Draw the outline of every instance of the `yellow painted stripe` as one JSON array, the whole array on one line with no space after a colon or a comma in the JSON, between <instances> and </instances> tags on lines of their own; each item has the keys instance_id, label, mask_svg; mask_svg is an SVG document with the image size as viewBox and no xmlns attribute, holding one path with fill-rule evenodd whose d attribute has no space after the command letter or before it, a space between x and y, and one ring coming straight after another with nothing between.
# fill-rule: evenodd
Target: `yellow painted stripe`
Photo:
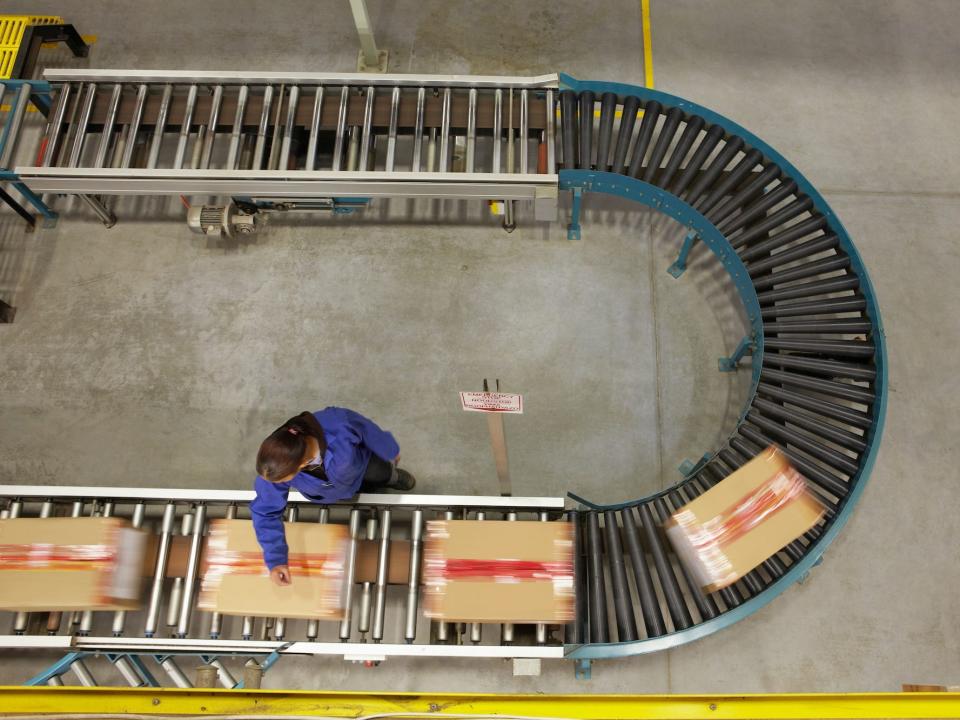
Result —
<instances>
[{"instance_id":1,"label":"yellow painted stripe","mask_svg":"<svg viewBox=\"0 0 960 720\"><path fill-rule=\"evenodd\" d=\"M226 715L317 716L351 718L388 713L441 718L447 715L504 715L604 720L611 718L630 720L642 718L736 720L743 718L796 719L805 718L844 719L960 718L960 693L769 694L765 695L511 695L452 693L363 693L351 692L202 690L198 689L0 687L0 706L5 714L27 713L32 714L72 713L99 716L126 713L148 715Z\"/></svg>"},{"instance_id":2,"label":"yellow painted stripe","mask_svg":"<svg viewBox=\"0 0 960 720\"><path fill-rule=\"evenodd\" d=\"M642 37L643 41L644 73L646 88L654 89L654 78L652 52L652 46L650 12L650 0L641 0Z\"/></svg>"}]
</instances>

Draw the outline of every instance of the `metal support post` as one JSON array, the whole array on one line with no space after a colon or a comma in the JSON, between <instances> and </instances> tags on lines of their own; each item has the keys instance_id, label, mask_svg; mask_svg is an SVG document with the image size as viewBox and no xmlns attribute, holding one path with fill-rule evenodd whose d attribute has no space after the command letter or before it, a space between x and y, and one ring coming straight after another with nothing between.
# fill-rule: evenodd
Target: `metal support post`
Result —
<instances>
[{"instance_id":1,"label":"metal support post","mask_svg":"<svg viewBox=\"0 0 960 720\"><path fill-rule=\"evenodd\" d=\"M568 240L581 240L581 231L580 218L582 207L582 197L584 192L583 188L575 187L571 189L572 195L571 220L569 225L567 234Z\"/></svg>"},{"instance_id":2,"label":"metal support post","mask_svg":"<svg viewBox=\"0 0 960 720\"><path fill-rule=\"evenodd\" d=\"M688 257L695 243L700 239L696 232L690 232L686 235L676 260L666 271L675 278L679 278L687 268Z\"/></svg>"},{"instance_id":3,"label":"metal support post","mask_svg":"<svg viewBox=\"0 0 960 720\"><path fill-rule=\"evenodd\" d=\"M359 72L377 72L382 73L386 72L389 54L387 50L378 50L373 34L371 23L365 0L350 0L350 4L358 34L361 47L358 57L357 68Z\"/></svg>"},{"instance_id":4,"label":"metal support post","mask_svg":"<svg viewBox=\"0 0 960 720\"><path fill-rule=\"evenodd\" d=\"M755 346L753 338L750 334L742 338L732 355L728 357L722 357L718 359L718 364L720 372L731 372L736 370L740 362L748 352L752 352Z\"/></svg>"}]
</instances>

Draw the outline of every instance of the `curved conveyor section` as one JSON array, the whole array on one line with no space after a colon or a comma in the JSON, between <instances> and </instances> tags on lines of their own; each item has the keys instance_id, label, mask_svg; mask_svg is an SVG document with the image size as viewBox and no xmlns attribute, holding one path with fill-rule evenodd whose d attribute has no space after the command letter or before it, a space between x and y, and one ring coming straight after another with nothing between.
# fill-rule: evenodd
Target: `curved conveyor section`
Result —
<instances>
[{"instance_id":1,"label":"curved conveyor section","mask_svg":"<svg viewBox=\"0 0 960 720\"><path fill-rule=\"evenodd\" d=\"M608 507L577 498L585 509L571 514L578 524L578 622L568 629L567 657L586 660L652 652L700 638L751 614L808 573L846 521L868 478L880 439L887 396L884 337L875 295L856 248L824 199L789 162L752 134L726 118L678 97L631 85L579 81L561 75L559 169L561 188L608 193L638 201L673 216L711 248L731 275L752 326L754 383L736 432L709 459L671 489L628 503ZM729 588L705 595L689 581L658 528L670 513L736 470L770 443L784 450L828 509L824 521ZM584 122L598 104L599 122Z\"/></svg>"}]
</instances>

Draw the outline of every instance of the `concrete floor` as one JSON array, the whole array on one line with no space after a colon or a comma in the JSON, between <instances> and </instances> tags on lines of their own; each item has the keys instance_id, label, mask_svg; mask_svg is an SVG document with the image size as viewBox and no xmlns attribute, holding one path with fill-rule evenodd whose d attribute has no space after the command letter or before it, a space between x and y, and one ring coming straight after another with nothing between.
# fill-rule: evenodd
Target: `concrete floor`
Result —
<instances>
[{"instance_id":1,"label":"concrete floor","mask_svg":"<svg viewBox=\"0 0 960 720\"><path fill-rule=\"evenodd\" d=\"M0 482L247 488L256 445L286 415L328 404L355 406L395 432L424 491L492 493L496 487L482 419L459 411L456 394L492 376L527 397L527 412L507 422L516 494L560 494L569 489L607 500L632 498L675 480L678 462L712 448L732 426L743 400L746 376L715 373L716 358L737 344L741 323L709 257L676 282L664 273L680 234L671 224L623 205L590 198L583 243L568 243L562 228L525 222L508 236L474 206L383 203L363 216L310 223L288 218L245 244L210 242L188 233L173 202L127 201L118 205L119 224L109 232L76 206L55 230L27 235L11 215L0 211L0 295L19 307L16 323L0 328ZM833 204L864 257L879 295L890 351L891 394L884 444L870 485L853 518L809 581L735 627L677 650L595 666L592 682L575 684L569 663L548 665L540 678L512 678L505 662L390 661L374 671L331 660L285 660L267 676L270 687L557 692L728 692L898 689L901 682L956 683L960 670L955 539L960 521L949 511L955 462L953 407L960 328L953 309L960 291L944 280L960 271L953 231L960 219L958 147L952 133L960 96L948 70L958 57L960 5L949 2L703 2L654 0L652 17L656 87L712 107L748 127L792 159ZM533 2L489 8L467 2L369 2L379 43L391 50L391 71L530 75L564 70L575 76L640 83L643 77L639 3ZM356 46L346 3L279 3L259 15L253 2L139 3L134 17L121 2L46 5L100 38L88 63L96 67L353 71ZM0 658L0 682L21 683L42 661ZM32 11L33 3L9 0L5 12Z\"/></svg>"}]
</instances>

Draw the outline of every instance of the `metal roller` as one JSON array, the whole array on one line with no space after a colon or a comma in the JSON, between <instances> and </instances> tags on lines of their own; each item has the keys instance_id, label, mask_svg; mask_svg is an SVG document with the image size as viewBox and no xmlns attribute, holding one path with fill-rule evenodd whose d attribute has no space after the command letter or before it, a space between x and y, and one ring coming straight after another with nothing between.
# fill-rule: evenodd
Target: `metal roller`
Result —
<instances>
[{"instance_id":1,"label":"metal roller","mask_svg":"<svg viewBox=\"0 0 960 720\"><path fill-rule=\"evenodd\" d=\"M630 558L641 608L641 614L644 624L647 637L657 637L667 633L659 602L654 587L652 576L646 560L639 533L630 507L620 511L626 545Z\"/></svg>"},{"instance_id":2,"label":"metal roller","mask_svg":"<svg viewBox=\"0 0 960 720\"><path fill-rule=\"evenodd\" d=\"M136 146L136 141L139 133L143 115L144 108L148 94L148 85L142 82L138 88L133 114L129 124L126 142L121 162L121 168L129 168L131 164Z\"/></svg>"},{"instance_id":3,"label":"metal roller","mask_svg":"<svg viewBox=\"0 0 960 720\"><path fill-rule=\"evenodd\" d=\"M193 531L188 559L187 573L184 579L183 597L177 627L177 635L182 638L187 637L194 603L194 591L198 575L201 549L205 527L206 511L206 504L199 503L195 506Z\"/></svg>"},{"instance_id":4,"label":"metal roller","mask_svg":"<svg viewBox=\"0 0 960 720\"><path fill-rule=\"evenodd\" d=\"M547 641L548 631L547 624L543 623L537 623L535 627L535 640L538 645L545 645ZM547 513L539 513L539 520L542 522L549 522L549 517Z\"/></svg>"},{"instance_id":5,"label":"metal roller","mask_svg":"<svg viewBox=\"0 0 960 720\"><path fill-rule=\"evenodd\" d=\"M766 382L760 381L757 390L759 395L795 405L815 412L827 417L867 431L872 425L871 418L864 412L841 405L805 395L772 385Z\"/></svg>"},{"instance_id":6,"label":"metal roller","mask_svg":"<svg viewBox=\"0 0 960 720\"><path fill-rule=\"evenodd\" d=\"M113 138L114 127L123 87L121 83L115 83L107 109L100 140L97 148L93 165L94 168L101 168L105 165L107 154ZM0 166L4 166L1 160Z\"/></svg>"},{"instance_id":7,"label":"metal roller","mask_svg":"<svg viewBox=\"0 0 960 720\"><path fill-rule=\"evenodd\" d=\"M679 197L683 197L683 192L690 184L701 169L713 151L723 138L724 132L720 126L714 125L707 131L684 170L680 174L668 189L669 192Z\"/></svg>"},{"instance_id":8,"label":"metal roller","mask_svg":"<svg viewBox=\"0 0 960 720\"><path fill-rule=\"evenodd\" d=\"M780 178L782 170L777 166L770 164L757 174L755 178L732 196L713 205L704 213L711 223L718 225L732 216L739 211L743 211L747 204L764 193L769 185Z\"/></svg>"},{"instance_id":9,"label":"metal roller","mask_svg":"<svg viewBox=\"0 0 960 720\"><path fill-rule=\"evenodd\" d=\"M806 410L794 407L788 408L760 397L756 397L752 405L767 416L783 422L787 421L794 425L816 433L822 437L836 444L858 453L864 452L867 446L862 435L859 435L826 422L819 416Z\"/></svg>"},{"instance_id":10,"label":"metal roller","mask_svg":"<svg viewBox=\"0 0 960 720\"><path fill-rule=\"evenodd\" d=\"M218 639L221 633L223 616L218 612L211 612L209 635L211 639ZM237 508L236 504L230 504L225 511L225 519L230 520L236 519L237 513Z\"/></svg>"},{"instance_id":11,"label":"metal roller","mask_svg":"<svg viewBox=\"0 0 960 720\"><path fill-rule=\"evenodd\" d=\"M821 275L841 270L845 270L851 267L851 262L849 257L841 255L835 255L767 275L760 276L754 280L754 288L758 291L766 290L775 286L797 280Z\"/></svg>"},{"instance_id":12,"label":"metal roller","mask_svg":"<svg viewBox=\"0 0 960 720\"><path fill-rule=\"evenodd\" d=\"M480 644L482 637L482 623L475 622L470 624L469 630L471 643L476 644ZM476 519L479 523L485 520L485 512L479 510L476 514Z\"/></svg>"},{"instance_id":13,"label":"metal roller","mask_svg":"<svg viewBox=\"0 0 960 720\"><path fill-rule=\"evenodd\" d=\"M763 158L762 153L755 149L749 149L744 155L734 166L716 185L710 184L704 190L709 190L709 194L705 195L698 199L696 207L704 216L743 182L748 175L753 172L757 165L761 163ZM749 183L746 190L755 184ZM721 166L720 173L725 169Z\"/></svg>"},{"instance_id":14,"label":"metal roller","mask_svg":"<svg viewBox=\"0 0 960 720\"><path fill-rule=\"evenodd\" d=\"M874 357L875 349L873 343L856 340L807 340L795 339L767 338L764 346L770 350L780 350L838 357L862 358L866 359Z\"/></svg>"},{"instance_id":15,"label":"metal roller","mask_svg":"<svg viewBox=\"0 0 960 720\"><path fill-rule=\"evenodd\" d=\"M410 555L408 575L407 600L405 610L405 628L404 635L406 643L412 643L416 638L418 604L420 588L420 579L422 563L422 547L423 513L422 509L416 509L413 513L411 524L411 534Z\"/></svg>"},{"instance_id":16,"label":"metal roller","mask_svg":"<svg viewBox=\"0 0 960 720\"><path fill-rule=\"evenodd\" d=\"M396 148L400 102L401 96L399 87L395 87L392 92L390 118L388 128L387 150L385 164L385 172L391 172L394 170L396 153Z\"/></svg>"},{"instance_id":17,"label":"metal roller","mask_svg":"<svg viewBox=\"0 0 960 720\"><path fill-rule=\"evenodd\" d=\"M503 132L502 116L503 114L503 90L498 88L494 93L494 110L492 140L492 161L491 172L497 174L501 172L502 136Z\"/></svg>"},{"instance_id":18,"label":"metal roller","mask_svg":"<svg viewBox=\"0 0 960 720\"><path fill-rule=\"evenodd\" d=\"M742 234L735 236L733 243L735 247L739 247L758 238L765 238L770 232L792 220L809 212L813 207L813 200L808 197L801 197L796 199L767 216L763 220L744 229Z\"/></svg>"},{"instance_id":19,"label":"metal roller","mask_svg":"<svg viewBox=\"0 0 960 720\"><path fill-rule=\"evenodd\" d=\"M798 192L798 186L794 180L784 180L748 205L742 208L738 214L733 215L718 225L718 230L727 237L732 238L732 243L736 246L739 241L733 234L747 226L755 220L766 217L767 212Z\"/></svg>"},{"instance_id":20,"label":"metal roller","mask_svg":"<svg viewBox=\"0 0 960 720\"><path fill-rule=\"evenodd\" d=\"M4 130L0 137L3 141L0 153L0 169L9 169L15 156L15 152L20 138L20 130L24 116L30 104L30 97L33 86L29 83L25 83L20 86L17 97L8 116Z\"/></svg>"},{"instance_id":21,"label":"metal roller","mask_svg":"<svg viewBox=\"0 0 960 720\"><path fill-rule=\"evenodd\" d=\"M578 167L577 163L576 146L578 133L577 122L577 95L571 90L561 90L559 94L561 117L562 155L563 169L574 169Z\"/></svg>"},{"instance_id":22,"label":"metal roller","mask_svg":"<svg viewBox=\"0 0 960 720\"><path fill-rule=\"evenodd\" d=\"M735 136L728 139L709 165L705 167L700 175L685 194L686 200L703 213L706 199L703 195L708 189L715 190L715 182L733 159L745 145L741 138ZM741 169L744 174L751 169L757 162L753 162L745 170ZM757 151L750 151L756 154L753 156L759 159L762 155ZM717 183L716 188L722 188L724 181Z\"/></svg>"},{"instance_id":23,"label":"metal roller","mask_svg":"<svg viewBox=\"0 0 960 720\"><path fill-rule=\"evenodd\" d=\"M241 145L243 136L243 129L246 107L249 95L249 85L241 85L238 92L236 110L229 143L226 167L232 170L238 169L239 165Z\"/></svg>"},{"instance_id":24,"label":"metal roller","mask_svg":"<svg viewBox=\"0 0 960 720\"><path fill-rule=\"evenodd\" d=\"M782 320L774 322L765 322L763 326L765 334L813 335L818 336L827 334L836 335L845 335L849 334L864 335L871 333L874 326L867 320L850 318L852 319L798 320ZM858 391L862 394L866 402L872 402L874 398L873 394L865 391Z\"/></svg>"},{"instance_id":25,"label":"metal roller","mask_svg":"<svg viewBox=\"0 0 960 720\"><path fill-rule=\"evenodd\" d=\"M611 169L615 173L626 173L626 157L630 145L640 103L639 98L631 95L624 97L621 116Z\"/></svg>"},{"instance_id":26,"label":"metal roller","mask_svg":"<svg viewBox=\"0 0 960 720\"><path fill-rule=\"evenodd\" d=\"M662 172L656 179L658 186L664 188L668 187L689 151L705 124L704 120L697 115L688 119L683 131Z\"/></svg>"},{"instance_id":27,"label":"metal roller","mask_svg":"<svg viewBox=\"0 0 960 720\"><path fill-rule=\"evenodd\" d=\"M589 608L590 620L590 643L608 643L609 639L602 545L598 514L594 512L587 512L587 573L590 592Z\"/></svg>"},{"instance_id":28,"label":"metal roller","mask_svg":"<svg viewBox=\"0 0 960 720\"><path fill-rule=\"evenodd\" d=\"M806 257L838 247L839 241L835 235L831 234L816 237L788 248L769 257L748 263L747 268L751 277L757 277L775 268Z\"/></svg>"},{"instance_id":29,"label":"metal roller","mask_svg":"<svg viewBox=\"0 0 960 720\"><path fill-rule=\"evenodd\" d=\"M299 104L299 98L300 88L296 85L292 85L289 90L288 97L287 111L281 144L280 155L277 169L284 170L297 168L290 168L290 159L291 149L296 123L296 117Z\"/></svg>"},{"instance_id":30,"label":"metal roller","mask_svg":"<svg viewBox=\"0 0 960 720\"><path fill-rule=\"evenodd\" d=\"M790 355L784 355L776 353L770 353L764 356L764 366L774 365L783 368L795 370L801 370L808 373L834 378L846 378L864 381L874 381L876 376L876 369L868 365Z\"/></svg>"},{"instance_id":31,"label":"metal roller","mask_svg":"<svg viewBox=\"0 0 960 720\"><path fill-rule=\"evenodd\" d=\"M181 127L179 134L177 147L173 164L173 169L181 169L184 163L187 145L192 128L192 121L197 99L198 91L197 85L191 85L189 89Z\"/></svg>"},{"instance_id":32,"label":"metal roller","mask_svg":"<svg viewBox=\"0 0 960 720\"><path fill-rule=\"evenodd\" d=\"M380 511L380 542L378 558L373 626L372 636L374 641L378 643L382 641L384 631L390 552L391 513L390 508L385 508Z\"/></svg>"},{"instance_id":33,"label":"metal roller","mask_svg":"<svg viewBox=\"0 0 960 720\"><path fill-rule=\"evenodd\" d=\"M859 296L828 299L809 302L787 303L761 308L761 316L765 319L769 318L829 315L839 313L860 312L866 310L866 302L864 298Z\"/></svg>"},{"instance_id":34,"label":"metal roller","mask_svg":"<svg viewBox=\"0 0 960 720\"><path fill-rule=\"evenodd\" d=\"M284 640L286 633L286 619L282 617L277 617L274 622L274 636L276 640ZM299 515L299 506L295 505L289 505L286 512L287 516L285 520L289 523L294 523L298 521Z\"/></svg>"},{"instance_id":35,"label":"metal roller","mask_svg":"<svg viewBox=\"0 0 960 720\"><path fill-rule=\"evenodd\" d=\"M52 112L48 131L43 149L42 167L56 166L56 156L60 148L60 141L64 134L64 119L71 96L73 87L71 83L65 83L61 88ZM0 100L2 100L2 94L0 94Z\"/></svg>"},{"instance_id":36,"label":"metal roller","mask_svg":"<svg viewBox=\"0 0 960 720\"><path fill-rule=\"evenodd\" d=\"M350 539L349 544L345 571L344 616L340 624L339 635L341 641L348 641L351 635L353 604L353 597L355 578L357 546L360 533L360 512L359 508L353 508L350 513L349 528Z\"/></svg>"},{"instance_id":37,"label":"metal roller","mask_svg":"<svg viewBox=\"0 0 960 720\"><path fill-rule=\"evenodd\" d=\"M660 538L653 514L649 505L639 505L640 523L648 548L651 552L660 582L675 629L686 629L692 625L692 619L683 597L676 577Z\"/></svg>"},{"instance_id":38,"label":"metal roller","mask_svg":"<svg viewBox=\"0 0 960 720\"><path fill-rule=\"evenodd\" d=\"M82 157L82 151L87 135L87 131L91 114L97 91L97 84L92 82L87 84L87 89L82 104L79 117L76 124L76 128L73 143L68 161L68 167L77 167Z\"/></svg>"},{"instance_id":39,"label":"metal roller","mask_svg":"<svg viewBox=\"0 0 960 720\"><path fill-rule=\"evenodd\" d=\"M594 117L594 110L595 96L593 92L588 90L580 93L579 98L579 161L577 165L578 169L592 169L592 144Z\"/></svg>"},{"instance_id":40,"label":"metal roller","mask_svg":"<svg viewBox=\"0 0 960 720\"><path fill-rule=\"evenodd\" d=\"M375 86L368 86L366 90L365 103L362 130L362 137L360 149L359 170L364 171L369 170L370 156L374 138L373 115L373 111L376 94Z\"/></svg>"},{"instance_id":41,"label":"metal roller","mask_svg":"<svg viewBox=\"0 0 960 720\"><path fill-rule=\"evenodd\" d=\"M818 393L867 405L872 405L874 401L874 395L866 388L824 379L815 378L787 371L776 370L768 367L764 369L762 377L766 381L788 386L801 387Z\"/></svg>"},{"instance_id":42,"label":"metal roller","mask_svg":"<svg viewBox=\"0 0 960 720\"><path fill-rule=\"evenodd\" d=\"M209 169L213 147L215 141L217 128L223 95L223 85L216 85L211 100L211 105L206 134L203 142L200 161L200 169Z\"/></svg>"},{"instance_id":43,"label":"metal roller","mask_svg":"<svg viewBox=\"0 0 960 720\"><path fill-rule=\"evenodd\" d=\"M547 167L546 172L551 174L557 172L555 132L556 113L554 99L554 90L548 89L545 94L546 129L545 130L547 150Z\"/></svg>"},{"instance_id":44,"label":"metal roller","mask_svg":"<svg viewBox=\"0 0 960 720\"><path fill-rule=\"evenodd\" d=\"M513 643L515 629L513 623L503 623L501 626L501 638L502 644L508 645ZM507 512L506 517L507 521L516 521L518 516L516 512Z\"/></svg>"},{"instance_id":45,"label":"metal roller","mask_svg":"<svg viewBox=\"0 0 960 720\"><path fill-rule=\"evenodd\" d=\"M440 137L439 160L439 173L450 172L451 146L451 138L450 134L451 124L451 90L448 86L443 92L442 111Z\"/></svg>"},{"instance_id":46,"label":"metal roller","mask_svg":"<svg viewBox=\"0 0 960 720\"><path fill-rule=\"evenodd\" d=\"M157 116L154 125L154 129L148 154L147 165L147 169L154 169L158 161L173 93L173 84L165 84Z\"/></svg>"},{"instance_id":47,"label":"metal roller","mask_svg":"<svg viewBox=\"0 0 960 720\"><path fill-rule=\"evenodd\" d=\"M852 475L857 472L858 464L848 456L823 444L819 436L801 428L786 427L761 415L756 409L751 409L747 414L746 419L769 434L805 451L818 460L839 471Z\"/></svg>"},{"instance_id":48,"label":"metal roller","mask_svg":"<svg viewBox=\"0 0 960 720\"><path fill-rule=\"evenodd\" d=\"M349 101L349 86L342 86L341 92L332 161L332 171L338 171L342 169L343 160L345 145L347 138L347 124Z\"/></svg>"},{"instance_id":49,"label":"metal roller","mask_svg":"<svg viewBox=\"0 0 960 720\"><path fill-rule=\"evenodd\" d=\"M166 571L175 516L175 507L174 503L168 503L164 510L159 538L157 559L154 571L145 623L145 637L150 638L155 636L158 625L162 589Z\"/></svg>"},{"instance_id":50,"label":"metal roller","mask_svg":"<svg viewBox=\"0 0 960 720\"><path fill-rule=\"evenodd\" d=\"M357 622L357 629L361 637L361 641L366 641L366 635L370 630L372 616L373 602L373 581L364 581L361 586L361 590ZM378 521L375 515L372 515L366 519L365 528L365 540L372 541L376 540L377 534Z\"/></svg>"},{"instance_id":51,"label":"metal roller","mask_svg":"<svg viewBox=\"0 0 960 720\"><path fill-rule=\"evenodd\" d=\"M425 113L425 88L422 87L418 89L417 97L416 116L414 131L411 171L415 172L419 172L421 168L422 143L424 131ZM499 144L495 142L495 149Z\"/></svg>"},{"instance_id":52,"label":"metal roller","mask_svg":"<svg viewBox=\"0 0 960 720\"><path fill-rule=\"evenodd\" d=\"M529 145L529 89L523 88L520 94L520 117L519 140L519 152L520 156L519 171L522 174L528 174L530 154Z\"/></svg>"},{"instance_id":53,"label":"metal roller","mask_svg":"<svg viewBox=\"0 0 960 720\"><path fill-rule=\"evenodd\" d=\"M784 446L783 442L777 442L769 435L753 424L743 422L737 432L749 439L764 445L775 445L786 454L792 464L804 475L806 479L818 485L824 490L839 498L845 497L847 493L847 485L843 480L806 459L801 453Z\"/></svg>"},{"instance_id":54,"label":"metal roller","mask_svg":"<svg viewBox=\"0 0 960 720\"><path fill-rule=\"evenodd\" d=\"M637 631L626 573L623 550L620 538L620 531L615 512L606 510L603 515L606 546L606 555L609 561L610 573L612 584L614 606L617 624L617 634L619 642L633 641L637 639Z\"/></svg>"},{"instance_id":55,"label":"metal roller","mask_svg":"<svg viewBox=\"0 0 960 720\"><path fill-rule=\"evenodd\" d=\"M833 278L790 286L786 288L767 291L756 294L760 304L765 304L792 299L807 298L849 290L859 289L859 279L855 276L844 276L846 277Z\"/></svg>"},{"instance_id":56,"label":"metal roller","mask_svg":"<svg viewBox=\"0 0 960 720\"><path fill-rule=\"evenodd\" d=\"M667 111L664 122L653 149L648 163L643 172L641 179L645 182L653 182L656 174L659 170L667 151L673 142L683 116L682 111L674 106Z\"/></svg>"},{"instance_id":57,"label":"metal roller","mask_svg":"<svg viewBox=\"0 0 960 720\"><path fill-rule=\"evenodd\" d=\"M266 149L270 119L270 114L273 101L274 89L271 85L265 86L261 111L256 137L251 169L255 170L259 170L263 169L264 157L266 153Z\"/></svg>"},{"instance_id":58,"label":"metal roller","mask_svg":"<svg viewBox=\"0 0 960 720\"><path fill-rule=\"evenodd\" d=\"M310 619L307 623L306 635L308 640L313 641L318 637L319 631L319 621L315 619ZM319 509L317 521L320 524L327 524L329 520L329 508L324 506Z\"/></svg>"},{"instance_id":59,"label":"metal roller","mask_svg":"<svg viewBox=\"0 0 960 720\"><path fill-rule=\"evenodd\" d=\"M646 104L637 139L627 174L636 178L640 177L643 163L653 135L654 130L658 121L662 107L657 101L651 101Z\"/></svg>"},{"instance_id":60,"label":"metal roller","mask_svg":"<svg viewBox=\"0 0 960 720\"><path fill-rule=\"evenodd\" d=\"M305 163L305 168L308 172L316 170L316 161L324 97L324 86L316 86L314 93L314 99Z\"/></svg>"}]
</instances>

